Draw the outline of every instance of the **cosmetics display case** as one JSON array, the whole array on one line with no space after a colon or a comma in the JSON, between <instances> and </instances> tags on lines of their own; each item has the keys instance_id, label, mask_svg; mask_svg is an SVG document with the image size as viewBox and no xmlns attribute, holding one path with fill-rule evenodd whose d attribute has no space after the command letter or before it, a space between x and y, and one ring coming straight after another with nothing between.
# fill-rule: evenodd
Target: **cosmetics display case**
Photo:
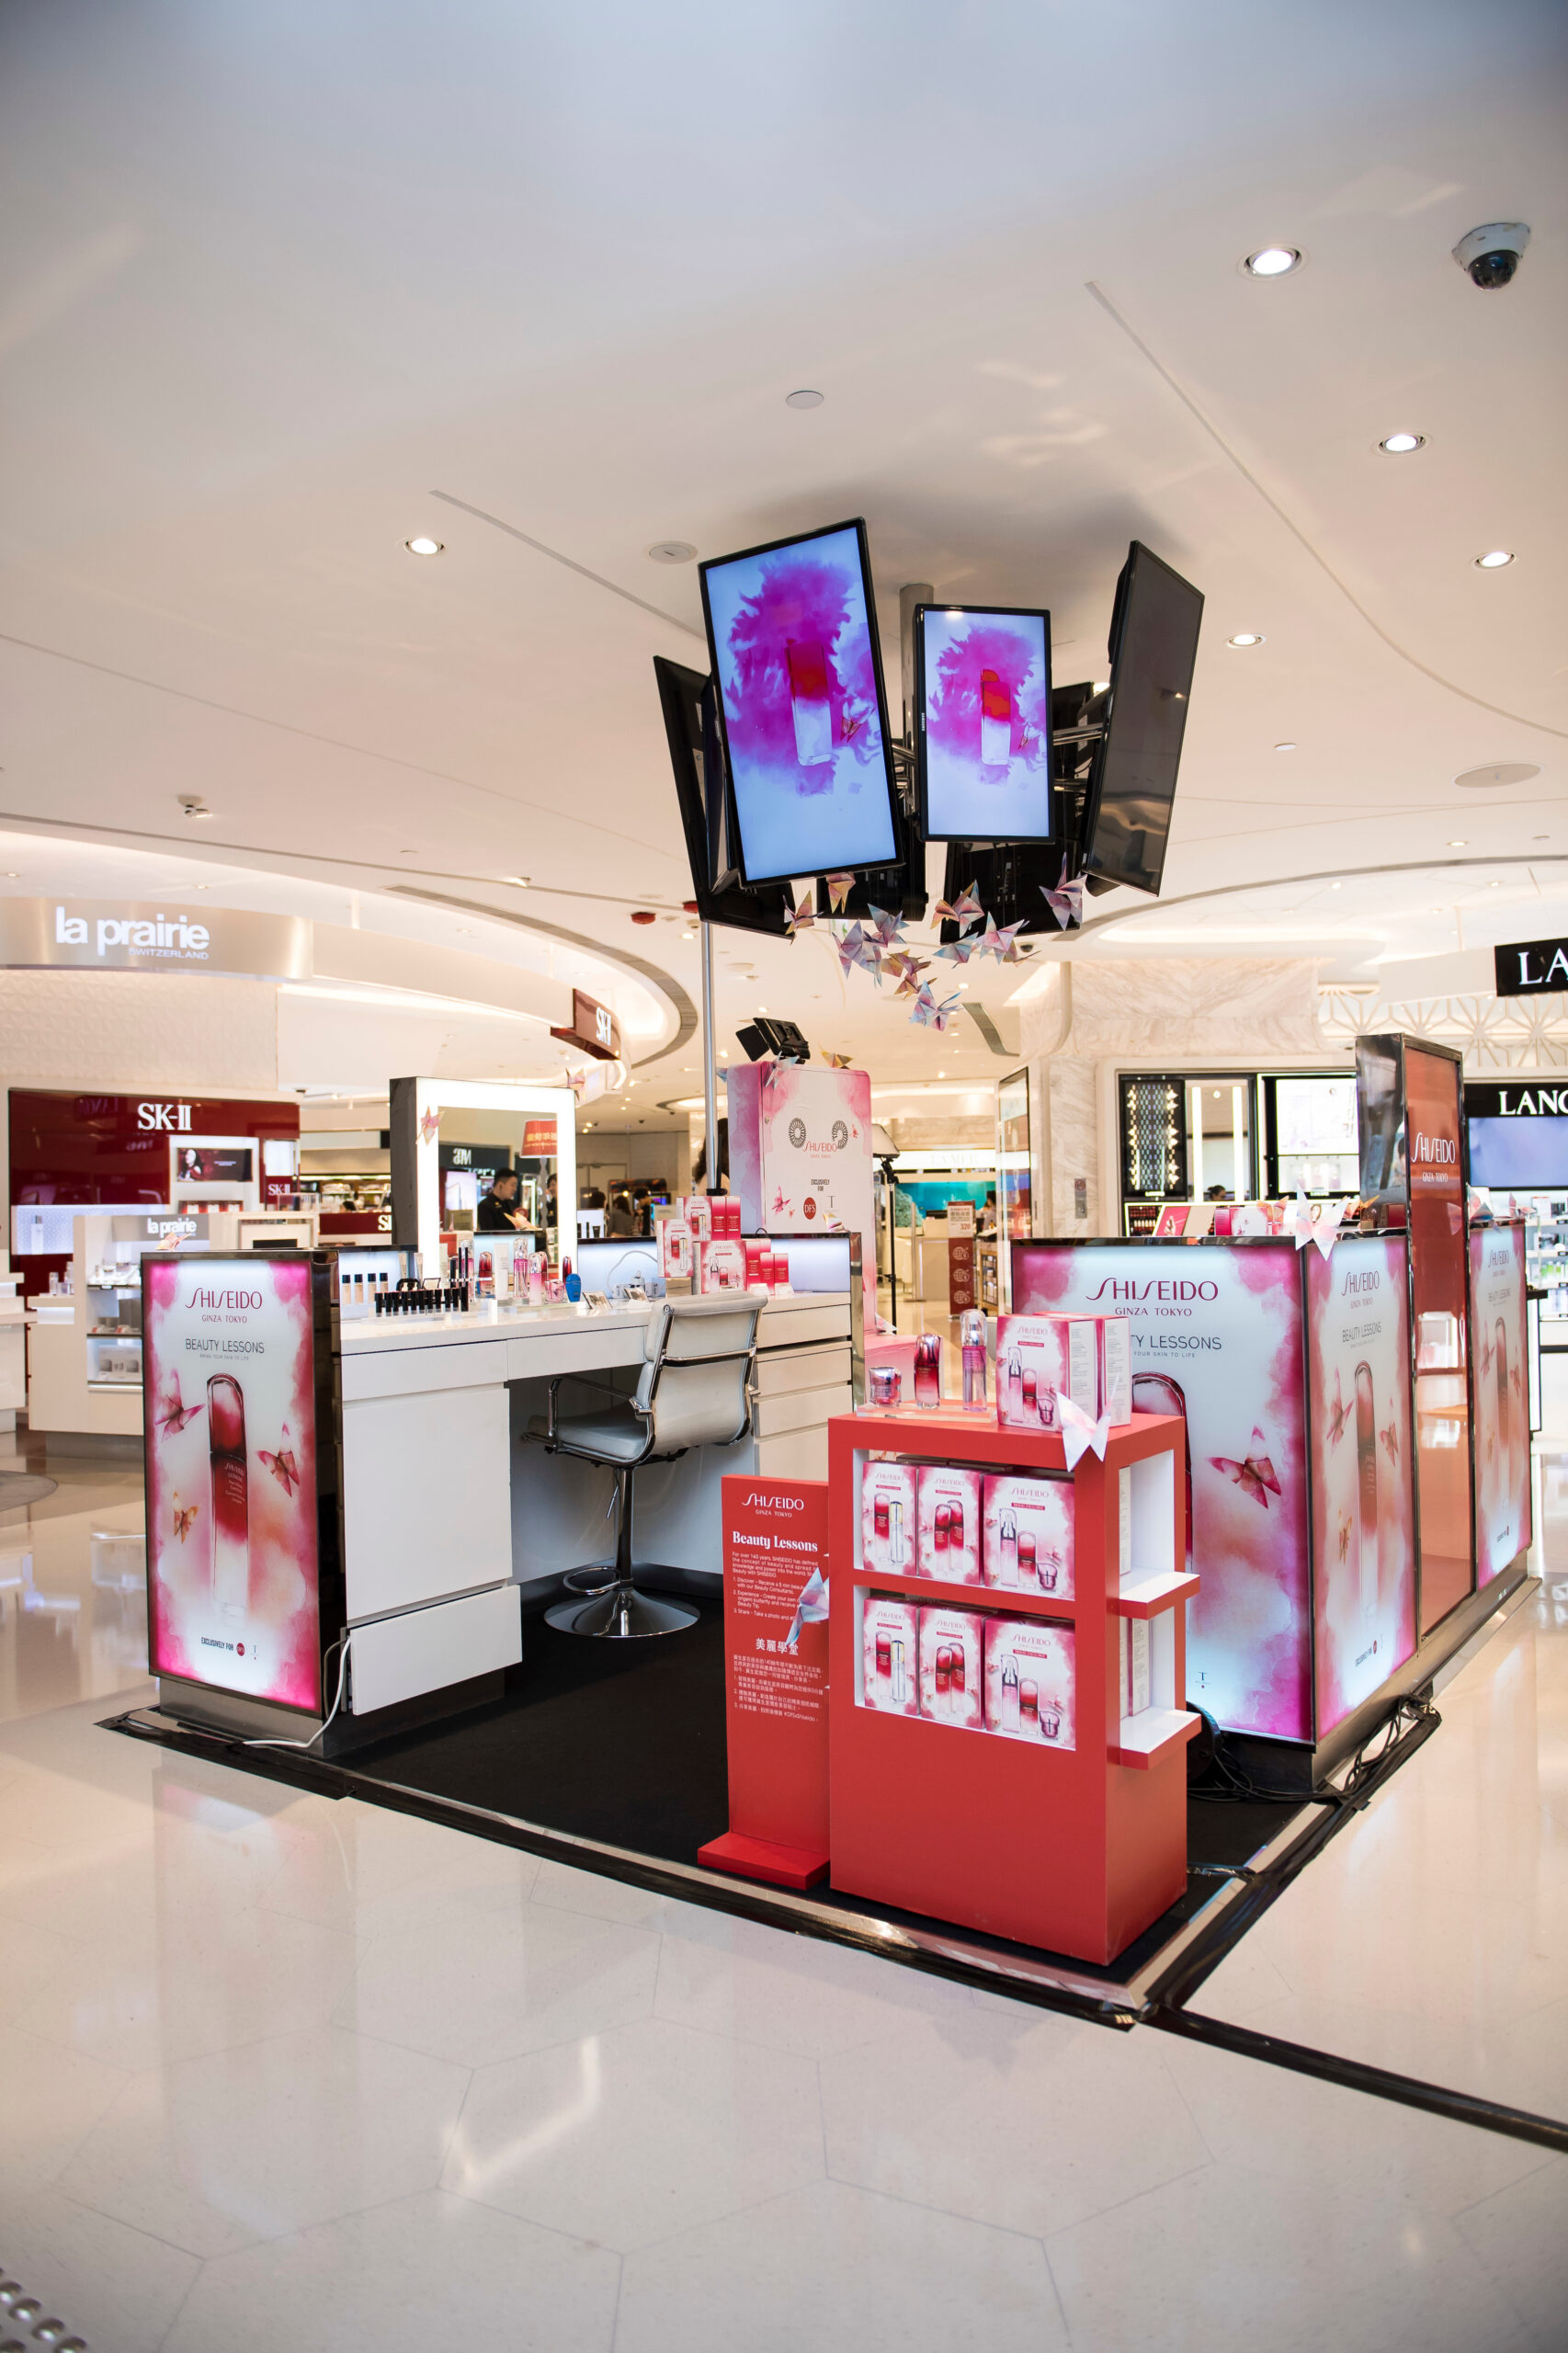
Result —
<instances>
[{"instance_id":1,"label":"cosmetics display case","mask_svg":"<svg viewBox=\"0 0 1568 2353\"><path fill-rule=\"evenodd\" d=\"M1186 1563L1187 1500L1179 1421L1142 1413L1108 1434L1104 1462L1086 1451L1072 1475L1072 1591L949 1580L919 1569L940 1559L913 1540L915 1506L897 1503L901 1481L917 1496L920 1472L1068 1474L1061 1435L999 1427L994 1415L951 1405L866 1411L835 1419L830 1431L831 1594L829 1613L830 1837L834 1889L1098 1964L1110 1961L1182 1894L1187 1883L1186 1747L1199 1721L1185 1710L1185 1603L1198 1586ZM889 1552L895 1507L902 1541Z\"/></svg>"}]
</instances>

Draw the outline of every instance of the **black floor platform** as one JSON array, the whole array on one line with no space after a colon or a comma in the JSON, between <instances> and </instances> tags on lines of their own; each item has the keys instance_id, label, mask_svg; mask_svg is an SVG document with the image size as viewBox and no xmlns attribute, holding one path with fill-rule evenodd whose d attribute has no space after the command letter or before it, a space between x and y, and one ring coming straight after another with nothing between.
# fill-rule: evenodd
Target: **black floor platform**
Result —
<instances>
[{"instance_id":1,"label":"black floor platform","mask_svg":"<svg viewBox=\"0 0 1568 2353\"><path fill-rule=\"evenodd\" d=\"M352 1755L355 1776L400 1786L690 1868L701 1845L728 1829L722 1614L718 1604L705 1604L699 1624L682 1634L627 1644L591 1641L559 1632L537 1619L528 1622L523 1664L508 1672L506 1698L457 1720L382 1742ZM1186 1894L1110 1965L1103 1969L1060 1955L1040 1956L1114 1987L1127 1984L1217 1891L1213 1867L1244 1865L1284 1825L1292 1809L1256 1802L1221 1804L1193 1798L1188 1806L1189 1877ZM915 1931L941 1932L944 1923L877 1906L878 1916ZM813 1888L811 1900L858 1915L869 1909L866 1900ZM1001 1955L1025 1950L965 1929L966 1942Z\"/></svg>"}]
</instances>

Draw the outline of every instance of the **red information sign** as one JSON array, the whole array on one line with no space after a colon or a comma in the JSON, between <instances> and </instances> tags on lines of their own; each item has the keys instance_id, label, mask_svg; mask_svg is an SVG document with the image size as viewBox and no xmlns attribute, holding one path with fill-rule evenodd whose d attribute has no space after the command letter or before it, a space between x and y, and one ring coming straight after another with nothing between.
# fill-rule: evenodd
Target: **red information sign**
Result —
<instances>
[{"instance_id":1,"label":"red information sign","mask_svg":"<svg viewBox=\"0 0 1568 2353\"><path fill-rule=\"evenodd\" d=\"M728 1768L730 1832L701 1848L699 1859L715 1869L786 1886L805 1887L825 1874L828 1863L827 1607L828 1483L730 1474L722 1482Z\"/></svg>"}]
</instances>

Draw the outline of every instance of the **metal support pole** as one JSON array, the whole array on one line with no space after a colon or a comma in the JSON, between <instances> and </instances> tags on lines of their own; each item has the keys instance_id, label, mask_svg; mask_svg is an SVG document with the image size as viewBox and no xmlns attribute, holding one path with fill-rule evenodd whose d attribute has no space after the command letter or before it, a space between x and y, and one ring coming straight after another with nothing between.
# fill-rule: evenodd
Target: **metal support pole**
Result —
<instances>
[{"instance_id":1,"label":"metal support pole","mask_svg":"<svg viewBox=\"0 0 1568 2353\"><path fill-rule=\"evenodd\" d=\"M712 970L711 925L703 920L700 924L701 1000L705 1131L706 1188L710 1194L719 1190L717 1083Z\"/></svg>"}]
</instances>

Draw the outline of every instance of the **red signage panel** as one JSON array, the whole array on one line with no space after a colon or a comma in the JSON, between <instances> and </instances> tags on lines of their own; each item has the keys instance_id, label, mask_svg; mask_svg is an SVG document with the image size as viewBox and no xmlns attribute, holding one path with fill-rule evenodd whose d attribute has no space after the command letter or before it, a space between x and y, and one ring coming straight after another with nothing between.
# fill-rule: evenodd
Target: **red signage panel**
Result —
<instances>
[{"instance_id":1,"label":"red signage panel","mask_svg":"<svg viewBox=\"0 0 1568 2353\"><path fill-rule=\"evenodd\" d=\"M827 1483L731 1475L722 1480L725 1650L730 1833L700 1849L699 1859L716 1869L783 1885L806 1886L825 1874L828 1860L827 1576L829 1517Z\"/></svg>"}]
</instances>

